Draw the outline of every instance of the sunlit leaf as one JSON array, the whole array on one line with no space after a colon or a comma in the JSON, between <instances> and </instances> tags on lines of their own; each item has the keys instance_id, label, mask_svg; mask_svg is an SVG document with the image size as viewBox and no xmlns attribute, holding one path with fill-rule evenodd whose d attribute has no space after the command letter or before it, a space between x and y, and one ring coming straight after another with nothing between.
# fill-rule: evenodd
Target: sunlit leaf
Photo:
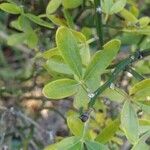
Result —
<instances>
[{"instance_id":1,"label":"sunlit leaf","mask_svg":"<svg viewBox=\"0 0 150 150\"><path fill-rule=\"evenodd\" d=\"M139 137L138 132L139 134L139 124L138 120L137 115L132 104L129 100L126 100L126 101L123 106L121 114L121 126L126 136L130 142L134 144L135 143L138 141Z\"/></svg>"},{"instance_id":2,"label":"sunlit leaf","mask_svg":"<svg viewBox=\"0 0 150 150\"><path fill-rule=\"evenodd\" d=\"M48 15L54 13L61 4L62 0L50 0L47 6L46 11L47 16Z\"/></svg>"},{"instance_id":3,"label":"sunlit leaf","mask_svg":"<svg viewBox=\"0 0 150 150\"><path fill-rule=\"evenodd\" d=\"M55 57L52 58L48 60L47 60L46 64L48 69L50 69L50 70L58 73L63 74L73 75L73 72L72 71L67 64L65 64L61 59L53 58Z\"/></svg>"},{"instance_id":4,"label":"sunlit leaf","mask_svg":"<svg viewBox=\"0 0 150 150\"><path fill-rule=\"evenodd\" d=\"M57 47L50 49L42 53L42 57L45 59L50 59L52 57L57 55L60 56L60 53Z\"/></svg>"},{"instance_id":5,"label":"sunlit leaf","mask_svg":"<svg viewBox=\"0 0 150 150\"><path fill-rule=\"evenodd\" d=\"M83 87L79 86L77 90L77 92L74 97L74 104L73 102L74 107L78 109L82 107L86 109L87 109L88 104L89 100L87 93L84 88L83 90Z\"/></svg>"},{"instance_id":6,"label":"sunlit leaf","mask_svg":"<svg viewBox=\"0 0 150 150\"><path fill-rule=\"evenodd\" d=\"M104 49L97 52L96 52L87 68L86 72L85 73L84 78L85 80L89 80L89 79L93 77L91 76L99 75L99 76L104 73L105 69L109 66L111 62L117 54L119 50L120 46L120 41L115 39L110 41L104 45Z\"/></svg>"},{"instance_id":7,"label":"sunlit leaf","mask_svg":"<svg viewBox=\"0 0 150 150\"><path fill-rule=\"evenodd\" d=\"M48 98L55 99L59 99L67 97L75 94L77 90L78 86L78 84L75 80L67 79L59 79L54 81L53 81L49 83L44 86L43 91L44 96L46 96Z\"/></svg>"},{"instance_id":8,"label":"sunlit leaf","mask_svg":"<svg viewBox=\"0 0 150 150\"><path fill-rule=\"evenodd\" d=\"M87 150L108 150L108 148L104 145L100 143L92 141L85 141L86 146Z\"/></svg>"},{"instance_id":9,"label":"sunlit leaf","mask_svg":"<svg viewBox=\"0 0 150 150\"><path fill-rule=\"evenodd\" d=\"M58 48L60 51L64 59L68 64L75 74L80 78L82 77L82 68L81 57L80 57L78 44L76 39L72 33L68 28L64 27L60 27L57 31L56 36L56 41Z\"/></svg>"},{"instance_id":10,"label":"sunlit leaf","mask_svg":"<svg viewBox=\"0 0 150 150\"><path fill-rule=\"evenodd\" d=\"M66 138L59 142L51 146L49 146L43 150L82 150L82 141L81 143L80 138L73 136L74 137L70 137Z\"/></svg>"},{"instance_id":11,"label":"sunlit leaf","mask_svg":"<svg viewBox=\"0 0 150 150\"><path fill-rule=\"evenodd\" d=\"M117 0L112 6L110 10L110 12L111 14L119 12L124 8L126 4L126 0Z\"/></svg>"},{"instance_id":12,"label":"sunlit leaf","mask_svg":"<svg viewBox=\"0 0 150 150\"><path fill-rule=\"evenodd\" d=\"M123 9L120 13L120 14L125 20L129 22L134 22L135 24L138 20L133 14L126 9Z\"/></svg>"},{"instance_id":13,"label":"sunlit leaf","mask_svg":"<svg viewBox=\"0 0 150 150\"><path fill-rule=\"evenodd\" d=\"M83 0L62 0L62 5L63 3L64 8L69 9L75 8L79 6L83 3Z\"/></svg>"},{"instance_id":14,"label":"sunlit leaf","mask_svg":"<svg viewBox=\"0 0 150 150\"><path fill-rule=\"evenodd\" d=\"M79 116L75 115L69 115L71 116L67 117L67 124L70 130L73 135L82 137L84 128L84 123L80 120Z\"/></svg>"},{"instance_id":15,"label":"sunlit leaf","mask_svg":"<svg viewBox=\"0 0 150 150\"><path fill-rule=\"evenodd\" d=\"M22 9L15 4L13 3L3 3L1 4L0 5L0 9L2 9L2 10L12 14L20 14L22 11Z\"/></svg>"},{"instance_id":16,"label":"sunlit leaf","mask_svg":"<svg viewBox=\"0 0 150 150\"><path fill-rule=\"evenodd\" d=\"M139 142L138 140L136 144L135 142L135 144L132 148L131 150L149 150L150 147L149 146L146 142L146 141L150 136L150 130L144 134L139 140Z\"/></svg>"},{"instance_id":17,"label":"sunlit leaf","mask_svg":"<svg viewBox=\"0 0 150 150\"><path fill-rule=\"evenodd\" d=\"M146 79L136 84L130 89L129 93L132 97L134 100L148 100L150 97L150 79Z\"/></svg>"},{"instance_id":18,"label":"sunlit leaf","mask_svg":"<svg viewBox=\"0 0 150 150\"><path fill-rule=\"evenodd\" d=\"M109 98L110 100L118 102L122 102L125 98L124 92L121 90L117 88L114 89L108 88L100 95L103 97Z\"/></svg>"}]
</instances>

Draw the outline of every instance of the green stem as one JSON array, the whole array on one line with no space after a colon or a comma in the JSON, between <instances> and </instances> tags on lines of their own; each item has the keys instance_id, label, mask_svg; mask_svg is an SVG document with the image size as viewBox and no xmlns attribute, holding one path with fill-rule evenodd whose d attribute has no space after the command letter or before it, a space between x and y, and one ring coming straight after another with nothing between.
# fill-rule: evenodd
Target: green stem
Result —
<instances>
[{"instance_id":1,"label":"green stem","mask_svg":"<svg viewBox=\"0 0 150 150\"><path fill-rule=\"evenodd\" d=\"M141 75L136 71L130 67L128 68L128 72L130 72L136 79L140 81L145 79L144 78L142 75Z\"/></svg>"},{"instance_id":2,"label":"green stem","mask_svg":"<svg viewBox=\"0 0 150 150\"><path fill-rule=\"evenodd\" d=\"M96 28L99 39L99 45L100 49L102 49L103 43L103 32L102 25L103 27L102 23L102 19L101 6L101 1L99 0L94 0L95 10L96 17L95 15L96 23Z\"/></svg>"},{"instance_id":3,"label":"green stem","mask_svg":"<svg viewBox=\"0 0 150 150\"><path fill-rule=\"evenodd\" d=\"M111 83L115 80L120 72L124 70L127 66L136 61L140 59L138 58L141 58L142 55L142 59L143 58L150 55L150 51L146 50L144 50L144 52L143 50L140 54L139 51L137 51L127 58L122 61L116 65L116 67L111 76L108 80L109 81L107 81L94 92L94 97L92 97L89 103L89 108L92 108L94 105L97 98L105 89L109 87Z\"/></svg>"}]
</instances>

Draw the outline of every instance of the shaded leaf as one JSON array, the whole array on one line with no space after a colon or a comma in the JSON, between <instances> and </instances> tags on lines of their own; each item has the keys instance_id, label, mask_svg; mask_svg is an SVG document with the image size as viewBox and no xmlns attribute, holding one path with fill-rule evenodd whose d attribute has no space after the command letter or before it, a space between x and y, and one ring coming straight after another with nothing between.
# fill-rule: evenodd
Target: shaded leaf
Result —
<instances>
[{"instance_id":1,"label":"shaded leaf","mask_svg":"<svg viewBox=\"0 0 150 150\"><path fill-rule=\"evenodd\" d=\"M31 48L35 48L36 47L38 42L38 38L35 32L33 31L28 31L28 32L24 34L26 34L26 38L25 43Z\"/></svg>"},{"instance_id":2,"label":"shaded leaf","mask_svg":"<svg viewBox=\"0 0 150 150\"><path fill-rule=\"evenodd\" d=\"M9 37L7 41L8 45L12 45L11 46L20 44L24 42L26 37L27 36L23 33L17 33L15 34L14 34L10 36Z\"/></svg>"},{"instance_id":3,"label":"shaded leaf","mask_svg":"<svg viewBox=\"0 0 150 150\"><path fill-rule=\"evenodd\" d=\"M105 144L106 143L110 140L111 140L111 139L114 135L119 129L120 124L120 120L118 119L117 119L113 121L106 126L100 133L96 138L95 140L101 143Z\"/></svg>"}]
</instances>

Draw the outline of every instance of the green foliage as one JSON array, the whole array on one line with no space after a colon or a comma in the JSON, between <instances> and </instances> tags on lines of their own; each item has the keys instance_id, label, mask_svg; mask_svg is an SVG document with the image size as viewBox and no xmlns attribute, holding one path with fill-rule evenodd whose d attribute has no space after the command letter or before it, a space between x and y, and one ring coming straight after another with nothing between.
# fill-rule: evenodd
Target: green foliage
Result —
<instances>
[{"instance_id":1,"label":"green foliage","mask_svg":"<svg viewBox=\"0 0 150 150\"><path fill-rule=\"evenodd\" d=\"M114 135L119 129L120 124L120 120L118 119L117 119L113 121L108 124L108 126L106 126L96 138L95 140L99 142L104 144L108 142Z\"/></svg>"},{"instance_id":2,"label":"green foliage","mask_svg":"<svg viewBox=\"0 0 150 150\"><path fill-rule=\"evenodd\" d=\"M123 106L121 114L121 124L122 128L126 135L129 141L134 144L139 138L139 125L137 116L134 108L132 104L132 103L128 100L127 99Z\"/></svg>"},{"instance_id":3,"label":"green foliage","mask_svg":"<svg viewBox=\"0 0 150 150\"><path fill-rule=\"evenodd\" d=\"M77 87L78 85L76 81L75 80L67 79L60 79L55 81L54 81L50 83L49 83L46 85L45 86L43 90L43 94L47 97L53 99L59 99L67 97L72 95L76 93Z\"/></svg>"},{"instance_id":4,"label":"green foliage","mask_svg":"<svg viewBox=\"0 0 150 150\"><path fill-rule=\"evenodd\" d=\"M46 9L46 14L48 15L54 13L61 4L62 0L53 0L49 1L49 2Z\"/></svg>"},{"instance_id":5,"label":"green foliage","mask_svg":"<svg viewBox=\"0 0 150 150\"><path fill-rule=\"evenodd\" d=\"M120 137L125 136L132 146L132 150L149 150L146 141L150 135L150 123L146 116L150 114L150 79L146 78L149 74L149 59L143 59L149 55L150 25L150 18L140 14L141 12L137 7L135 2L131 0L87 0L50 0L42 13L40 14L34 10L22 7L14 3L0 3L0 10L15 15L15 20L10 21L10 27L16 29L10 31L11 35L7 38L7 45L14 46L24 44L33 50L36 54L34 61L38 58L51 77L49 81L45 85L42 92L47 99L52 100L58 100L70 97L73 99L73 113L67 115L66 120L70 132L69 136L53 144L45 148L45 150L103 150L114 149L112 145L114 145L118 148L124 141ZM26 65L29 70L25 70L24 76L30 77L33 63ZM130 71L135 79L127 77L124 71L129 72L129 67L135 67L134 73ZM10 75L1 70L0 75L4 76L8 78L14 75ZM122 83L124 76L129 80L129 86L122 86L122 84L126 84L126 80ZM142 110L144 115L139 119L138 110ZM0 61L6 64L2 54L0 52ZM122 53L126 54L127 49L130 55L122 58ZM112 104L113 112L108 111ZM41 52L41 47L48 50ZM92 19L98 15L96 22ZM101 2L101 8L97 3ZM99 32L97 37L95 30ZM44 34L48 34L47 38ZM16 72L14 76L18 75Z\"/></svg>"},{"instance_id":6,"label":"green foliage","mask_svg":"<svg viewBox=\"0 0 150 150\"><path fill-rule=\"evenodd\" d=\"M22 9L15 4L13 3L3 3L1 4L0 5L0 9L2 9L2 10L12 14L20 14L22 11Z\"/></svg>"},{"instance_id":7,"label":"green foliage","mask_svg":"<svg viewBox=\"0 0 150 150\"><path fill-rule=\"evenodd\" d=\"M68 62L68 64L74 73L80 78L82 77L82 73L81 58L79 53L79 49L76 38L75 37L71 32L72 31L68 31L70 30L64 27L60 27L62 28L59 28L56 34L56 40L57 46L60 51L62 56L64 59L67 64Z\"/></svg>"},{"instance_id":8,"label":"green foliage","mask_svg":"<svg viewBox=\"0 0 150 150\"><path fill-rule=\"evenodd\" d=\"M72 0L70 1L66 0L62 0L62 6L63 4L64 8L69 9L75 8L79 6L83 3L83 0Z\"/></svg>"}]
</instances>

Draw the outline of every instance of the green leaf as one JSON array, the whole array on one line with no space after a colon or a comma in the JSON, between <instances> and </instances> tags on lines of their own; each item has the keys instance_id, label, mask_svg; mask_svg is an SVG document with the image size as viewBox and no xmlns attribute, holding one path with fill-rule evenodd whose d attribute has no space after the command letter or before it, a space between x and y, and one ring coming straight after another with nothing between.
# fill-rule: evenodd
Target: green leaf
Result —
<instances>
[{"instance_id":1,"label":"green leaf","mask_svg":"<svg viewBox=\"0 0 150 150\"><path fill-rule=\"evenodd\" d=\"M139 120L139 124L140 124L139 128L140 134L146 133L146 132L150 130L150 120L140 119Z\"/></svg>"},{"instance_id":2,"label":"green leaf","mask_svg":"<svg viewBox=\"0 0 150 150\"><path fill-rule=\"evenodd\" d=\"M48 15L54 13L61 4L62 0L50 0L47 6L46 11L47 16Z\"/></svg>"},{"instance_id":3,"label":"green leaf","mask_svg":"<svg viewBox=\"0 0 150 150\"><path fill-rule=\"evenodd\" d=\"M9 37L7 41L8 45L12 45L11 46L20 44L24 42L26 37L27 36L23 33L17 33L15 34L14 34L10 36Z\"/></svg>"},{"instance_id":4,"label":"green leaf","mask_svg":"<svg viewBox=\"0 0 150 150\"><path fill-rule=\"evenodd\" d=\"M126 9L123 9L120 13L120 14L126 21L136 23L138 20L133 14Z\"/></svg>"},{"instance_id":5,"label":"green leaf","mask_svg":"<svg viewBox=\"0 0 150 150\"><path fill-rule=\"evenodd\" d=\"M142 27L142 28L147 26L150 22L150 17L143 17L139 19L140 27Z\"/></svg>"},{"instance_id":6,"label":"green leaf","mask_svg":"<svg viewBox=\"0 0 150 150\"><path fill-rule=\"evenodd\" d=\"M68 27L73 29L74 28L74 24L72 15L71 15L70 11L69 11L66 9L63 10L63 11L65 18L67 22Z\"/></svg>"},{"instance_id":7,"label":"green leaf","mask_svg":"<svg viewBox=\"0 0 150 150\"><path fill-rule=\"evenodd\" d=\"M149 93L150 89L150 79L146 79L134 85L129 91L130 97L131 95L133 99L136 100L148 100L150 96L150 91Z\"/></svg>"},{"instance_id":8,"label":"green leaf","mask_svg":"<svg viewBox=\"0 0 150 150\"><path fill-rule=\"evenodd\" d=\"M129 141L133 144L137 142L139 138L139 134L138 136L139 130L139 124L138 120L137 115L130 101L129 100L125 100L127 101L125 102L121 113L121 126L125 134Z\"/></svg>"},{"instance_id":9,"label":"green leaf","mask_svg":"<svg viewBox=\"0 0 150 150\"><path fill-rule=\"evenodd\" d=\"M109 14L112 6L113 6L113 0L102 0L101 3L103 12L106 12L104 13Z\"/></svg>"},{"instance_id":10,"label":"green leaf","mask_svg":"<svg viewBox=\"0 0 150 150\"><path fill-rule=\"evenodd\" d=\"M63 5L65 9L71 9L75 8L79 6L83 3L83 0L62 0L62 5Z\"/></svg>"},{"instance_id":11,"label":"green leaf","mask_svg":"<svg viewBox=\"0 0 150 150\"><path fill-rule=\"evenodd\" d=\"M89 90L90 93L91 91L91 93L95 91L100 85L100 82L101 78L99 74L93 74L93 76L92 76L87 80L85 82Z\"/></svg>"},{"instance_id":12,"label":"green leaf","mask_svg":"<svg viewBox=\"0 0 150 150\"><path fill-rule=\"evenodd\" d=\"M43 20L38 16L31 14L27 13L29 14L25 14L28 19L29 19L33 22L41 26L49 28L53 28L53 25L50 23Z\"/></svg>"},{"instance_id":13,"label":"green leaf","mask_svg":"<svg viewBox=\"0 0 150 150\"><path fill-rule=\"evenodd\" d=\"M139 34L148 35L149 37L150 33L150 26L147 26L143 28L137 28L139 29L135 28L125 28L121 31L125 32L138 34L141 35Z\"/></svg>"},{"instance_id":14,"label":"green leaf","mask_svg":"<svg viewBox=\"0 0 150 150\"><path fill-rule=\"evenodd\" d=\"M13 3L3 3L1 4L0 5L0 9L2 9L2 10L12 14L20 14L22 11L22 9L15 4Z\"/></svg>"},{"instance_id":15,"label":"green leaf","mask_svg":"<svg viewBox=\"0 0 150 150\"><path fill-rule=\"evenodd\" d=\"M88 104L89 100L87 93L83 88L82 86L79 86L76 94L74 97L74 101L73 106L78 109L82 107L85 109L87 109Z\"/></svg>"},{"instance_id":16,"label":"green leaf","mask_svg":"<svg viewBox=\"0 0 150 150\"><path fill-rule=\"evenodd\" d=\"M71 30L74 35L79 43L80 45L80 55L82 60L82 64L86 66L88 65L90 61L90 56L91 58L90 54L90 51L88 43L86 41L86 37L84 36L85 35L80 32L73 30Z\"/></svg>"},{"instance_id":17,"label":"green leaf","mask_svg":"<svg viewBox=\"0 0 150 150\"><path fill-rule=\"evenodd\" d=\"M73 136L71 137L66 138L59 142L51 146L51 145L45 148L44 150L82 150L82 144L84 144L80 141L81 139L77 137Z\"/></svg>"},{"instance_id":18,"label":"green leaf","mask_svg":"<svg viewBox=\"0 0 150 150\"><path fill-rule=\"evenodd\" d=\"M48 98L55 99L59 99L67 97L75 94L77 90L78 84L75 80L67 79L60 79L53 81L45 85L43 89L43 94Z\"/></svg>"},{"instance_id":19,"label":"green leaf","mask_svg":"<svg viewBox=\"0 0 150 150\"><path fill-rule=\"evenodd\" d=\"M45 59L51 59L51 57L56 56L58 55L59 57L60 53L57 47L54 48L50 49L42 53L42 57Z\"/></svg>"},{"instance_id":20,"label":"green leaf","mask_svg":"<svg viewBox=\"0 0 150 150\"><path fill-rule=\"evenodd\" d=\"M125 98L124 92L119 89L115 87L115 89L108 88L100 95L103 97L109 98L111 100L116 102L120 102L121 103Z\"/></svg>"},{"instance_id":21,"label":"green leaf","mask_svg":"<svg viewBox=\"0 0 150 150\"><path fill-rule=\"evenodd\" d=\"M96 138L95 140L103 144L108 143L106 142L110 142L108 141L111 140L114 135L119 129L120 124L120 120L118 119L117 119L113 121L108 124L100 133Z\"/></svg>"},{"instance_id":22,"label":"green leaf","mask_svg":"<svg viewBox=\"0 0 150 150\"><path fill-rule=\"evenodd\" d=\"M38 38L35 32L33 31L28 31L28 32L24 34L26 34L26 38L25 43L31 48L35 48L36 47L38 42Z\"/></svg>"},{"instance_id":23,"label":"green leaf","mask_svg":"<svg viewBox=\"0 0 150 150\"><path fill-rule=\"evenodd\" d=\"M83 43L80 48L80 55L82 60L82 64L86 66L90 63L90 56L91 58L90 53L89 45L87 43Z\"/></svg>"},{"instance_id":24,"label":"green leaf","mask_svg":"<svg viewBox=\"0 0 150 150\"><path fill-rule=\"evenodd\" d=\"M149 146L150 145L146 144L146 140L150 137L150 130L144 134L139 140L132 148L131 150L149 150Z\"/></svg>"},{"instance_id":25,"label":"green leaf","mask_svg":"<svg viewBox=\"0 0 150 150\"><path fill-rule=\"evenodd\" d=\"M137 103L143 111L149 114L150 114L150 101L141 101L137 102Z\"/></svg>"},{"instance_id":26,"label":"green leaf","mask_svg":"<svg viewBox=\"0 0 150 150\"><path fill-rule=\"evenodd\" d=\"M87 141L89 140L85 141L86 146L87 150L108 150L108 148L104 145L100 143L92 141Z\"/></svg>"},{"instance_id":27,"label":"green leaf","mask_svg":"<svg viewBox=\"0 0 150 150\"><path fill-rule=\"evenodd\" d=\"M90 80L93 76L97 75L101 76L100 75L104 73L105 69L109 66L111 62L117 54L120 47L120 41L115 39L110 41L104 45L104 49L97 52L96 53L93 57L91 61L86 70L84 77L85 80Z\"/></svg>"},{"instance_id":28,"label":"green leaf","mask_svg":"<svg viewBox=\"0 0 150 150\"><path fill-rule=\"evenodd\" d=\"M82 137L83 132L84 128L84 124L79 118L79 116L75 115L69 115L71 116L67 117L67 124L70 130L73 135Z\"/></svg>"},{"instance_id":29,"label":"green leaf","mask_svg":"<svg viewBox=\"0 0 150 150\"><path fill-rule=\"evenodd\" d=\"M18 30L22 31L22 28L18 20L18 19L11 22L11 27L12 27Z\"/></svg>"},{"instance_id":30,"label":"green leaf","mask_svg":"<svg viewBox=\"0 0 150 150\"><path fill-rule=\"evenodd\" d=\"M48 60L47 60L46 64L48 69L51 69L49 70L53 71L57 73L69 75L73 75L73 72L72 71L67 64L64 63L61 59L55 58L54 57L52 58Z\"/></svg>"},{"instance_id":31,"label":"green leaf","mask_svg":"<svg viewBox=\"0 0 150 150\"><path fill-rule=\"evenodd\" d=\"M33 30L31 26L29 19L24 15L20 15L18 18L19 25L20 25L22 30L25 32L33 31Z\"/></svg>"},{"instance_id":32,"label":"green leaf","mask_svg":"<svg viewBox=\"0 0 150 150\"><path fill-rule=\"evenodd\" d=\"M67 26L67 23L65 19L57 16L58 15L47 15L48 19L50 19L55 25L60 26Z\"/></svg>"},{"instance_id":33,"label":"green leaf","mask_svg":"<svg viewBox=\"0 0 150 150\"><path fill-rule=\"evenodd\" d=\"M73 30L71 30L71 31L77 39L78 42L83 44L86 43L86 37L84 36L85 35L80 32Z\"/></svg>"},{"instance_id":34,"label":"green leaf","mask_svg":"<svg viewBox=\"0 0 150 150\"><path fill-rule=\"evenodd\" d=\"M80 57L78 44L76 39L72 33L68 28L64 27L60 27L57 31L56 36L56 40L57 46L61 53L63 57L66 62L70 67L74 73L75 74L80 78L82 77L82 68L81 57Z\"/></svg>"},{"instance_id":35,"label":"green leaf","mask_svg":"<svg viewBox=\"0 0 150 150\"><path fill-rule=\"evenodd\" d=\"M124 8L126 4L126 0L117 0L113 5L110 10L110 14L117 13L119 12Z\"/></svg>"}]
</instances>

